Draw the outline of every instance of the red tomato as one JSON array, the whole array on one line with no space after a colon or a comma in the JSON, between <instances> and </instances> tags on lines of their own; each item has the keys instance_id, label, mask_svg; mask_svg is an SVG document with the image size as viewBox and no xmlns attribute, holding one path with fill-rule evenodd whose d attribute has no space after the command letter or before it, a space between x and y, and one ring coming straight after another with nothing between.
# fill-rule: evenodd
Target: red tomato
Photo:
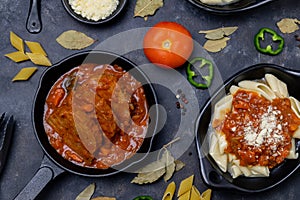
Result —
<instances>
[{"instance_id":1,"label":"red tomato","mask_svg":"<svg viewBox=\"0 0 300 200\"><path fill-rule=\"evenodd\" d=\"M190 56L193 50L193 41L192 37L190 33L186 28L179 24L175 22L160 22L155 25L149 29L144 38L143 45L143 49L146 56L151 62L159 66L163 67L167 67L176 68L182 66L187 60Z\"/></svg>"}]
</instances>

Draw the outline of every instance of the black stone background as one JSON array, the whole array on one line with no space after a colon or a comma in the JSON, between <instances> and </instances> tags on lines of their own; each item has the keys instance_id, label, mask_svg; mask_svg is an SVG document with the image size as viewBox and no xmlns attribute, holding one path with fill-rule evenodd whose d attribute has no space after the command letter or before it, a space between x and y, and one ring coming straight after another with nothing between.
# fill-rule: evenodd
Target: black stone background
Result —
<instances>
[{"instance_id":1,"label":"black stone background","mask_svg":"<svg viewBox=\"0 0 300 200\"><path fill-rule=\"evenodd\" d=\"M64 9L60 0L41 1L41 16L43 24L43 30L37 34L30 34L26 29L25 25L30 1L6 0L0 0L0 111L13 114L16 120L15 131L6 165L0 177L0 200L10 200L27 184L38 169L44 154L34 135L31 119L31 113L33 100L41 74L47 68L41 67L28 82L12 82L11 80L21 68L33 66L29 61L17 64L4 57L4 54L14 51L9 42L9 31L14 32L26 40L40 42L43 46L52 62L55 63L68 56L79 51L64 49L55 41L56 37L64 31L74 29L85 33L93 38L98 39L98 43L114 35L134 28L149 27L160 21L174 21L182 24L190 31L195 41L202 45L205 41L204 34L198 34L199 30L213 29L223 26L239 26L238 31L232 35L227 47L222 52L210 54L216 64L221 75L224 80L240 70L258 63L270 63L277 64L289 69L300 69L300 48L296 46L300 43L295 41L294 34L300 34L300 30L292 34L282 34L286 41L286 45L283 52L277 56L269 56L258 53L253 46L253 35L262 27L270 27L277 31L276 22L285 17L300 18L300 0L279 0L247 12L227 16L215 15L202 10L194 6L186 0L165 0L165 6L158 10L155 16L149 17L147 21L140 17L133 18L135 0L128 1L125 9L119 17L111 23L95 26L81 23L73 19ZM98 178L89 178L69 173L63 173L48 184L36 199L46 200L63 199L68 200L75 199L79 192L92 183L96 183L96 190L94 196L113 196L121 200L128 200L140 195L150 195L160 200L167 185L162 179L150 185L139 186L129 183L135 175L130 173L121 173L110 177ZM254 194L242 194L237 192L213 190L212 200L241 199L245 200L268 199L283 199L294 200L299 199L300 193L299 186L300 182L299 169L294 174L281 184L270 190ZM165 88L156 87L159 101L168 113L167 122L155 140L154 148L158 149L172 139L177 129L181 114L176 107L176 99L174 94ZM182 179L194 174L195 178L194 183L201 192L207 188L203 183L199 171L198 156L193 142L179 159L186 163L186 167L175 175L172 179L178 186ZM136 51L129 55L129 58L139 65L148 62L142 51ZM209 97L207 91L195 90L195 94L199 101L199 109ZM184 67L177 70L184 75ZM86 49L94 49L95 44Z\"/></svg>"}]
</instances>

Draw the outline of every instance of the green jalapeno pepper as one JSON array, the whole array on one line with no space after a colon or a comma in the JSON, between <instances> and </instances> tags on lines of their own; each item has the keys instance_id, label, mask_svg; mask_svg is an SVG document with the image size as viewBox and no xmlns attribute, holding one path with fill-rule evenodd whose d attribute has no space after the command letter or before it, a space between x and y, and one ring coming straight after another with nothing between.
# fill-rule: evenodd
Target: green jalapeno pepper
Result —
<instances>
[{"instance_id":1,"label":"green jalapeno pepper","mask_svg":"<svg viewBox=\"0 0 300 200\"><path fill-rule=\"evenodd\" d=\"M283 49L284 45L284 41L283 37L282 37L273 30L269 28L263 28L255 35L254 42L255 46L258 51L265 54L274 55L278 55ZM277 49L272 49L274 48L270 44L265 47L262 47L260 42L265 40L265 33L267 33L271 35L272 37L272 41L278 43L278 45Z\"/></svg>"},{"instance_id":2,"label":"green jalapeno pepper","mask_svg":"<svg viewBox=\"0 0 300 200\"><path fill-rule=\"evenodd\" d=\"M132 200L152 200L154 199L150 196L139 196L137 197L136 197Z\"/></svg>"},{"instance_id":3,"label":"green jalapeno pepper","mask_svg":"<svg viewBox=\"0 0 300 200\"><path fill-rule=\"evenodd\" d=\"M197 88L204 89L206 89L211 85L213 77L213 73L214 73L213 69L213 65L211 61L204 58L198 57L197 57L190 61L187 67L187 78L190 83ZM192 69L192 66L194 66L195 69L195 70L199 70L205 66L207 66L209 70L209 75L207 76L202 76L203 80L204 78L205 83L198 82L193 79L199 75ZM198 62L200 62L200 65L197 67L195 67L194 64Z\"/></svg>"}]
</instances>

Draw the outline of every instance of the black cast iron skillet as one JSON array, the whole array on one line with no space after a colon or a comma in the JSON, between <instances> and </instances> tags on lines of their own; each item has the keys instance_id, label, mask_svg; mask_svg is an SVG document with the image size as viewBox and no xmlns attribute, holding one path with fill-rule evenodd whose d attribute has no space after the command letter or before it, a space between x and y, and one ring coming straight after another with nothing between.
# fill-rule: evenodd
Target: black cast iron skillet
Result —
<instances>
[{"instance_id":1,"label":"black cast iron skillet","mask_svg":"<svg viewBox=\"0 0 300 200\"><path fill-rule=\"evenodd\" d=\"M214 160L208 153L208 139L210 134L208 130L214 106L223 96L229 92L229 88L233 85L237 85L241 80L249 80L262 79L266 73L271 73L287 84L289 94L297 99L300 99L299 85L300 77L300 72L294 71L272 64L257 64L241 71L225 82L223 86L218 90L204 106L196 121L196 125L195 129L196 133L196 142L198 154L200 159L201 175L204 181L209 187L223 189L232 189L244 192L260 192L271 188L277 185L294 173L300 166L300 158L294 160L290 159L286 160L281 164L270 171L270 176L268 177L255 178L239 177L233 180L229 173L223 173L218 167ZM298 139L296 142L296 149L299 154L300 142Z\"/></svg>"},{"instance_id":2,"label":"black cast iron skillet","mask_svg":"<svg viewBox=\"0 0 300 200\"><path fill-rule=\"evenodd\" d=\"M189 2L198 7L202 9L212 13L224 15L238 13L244 12L249 10L263 5L270 2L271 2L276 0L241 0L235 3L227 5L222 6L218 5L210 5L202 3L200 0L188 0Z\"/></svg>"},{"instance_id":3,"label":"black cast iron skillet","mask_svg":"<svg viewBox=\"0 0 300 200\"><path fill-rule=\"evenodd\" d=\"M89 51L76 54L66 58L57 64L46 70L41 78L33 106L32 117L35 135L46 156L45 156L39 169L32 179L18 195L15 199L20 200L25 200L34 199L38 194L47 184L50 181L63 172L66 171L79 175L91 177L100 177L112 175L129 168L133 168L135 164L144 159L149 152L151 147L154 135L156 131L158 120L158 111L156 94L152 86L150 81L144 73L133 63L124 57L107 52L99 51ZM125 69L139 81L143 84L148 104L151 108L150 113L150 123L142 146L134 156L120 164L107 169L99 169L84 167L74 164L63 158L50 144L44 129L43 120L45 100L51 88L58 79L64 74L73 68L83 64L81 63L117 64Z\"/></svg>"}]
</instances>

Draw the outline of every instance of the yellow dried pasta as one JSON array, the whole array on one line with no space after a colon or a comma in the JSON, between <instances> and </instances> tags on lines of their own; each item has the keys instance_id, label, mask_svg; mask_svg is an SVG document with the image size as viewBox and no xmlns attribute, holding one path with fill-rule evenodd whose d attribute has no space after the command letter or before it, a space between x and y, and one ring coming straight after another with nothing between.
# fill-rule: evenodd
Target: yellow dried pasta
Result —
<instances>
[{"instance_id":1,"label":"yellow dried pasta","mask_svg":"<svg viewBox=\"0 0 300 200\"><path fill-rule=\"evenodd\" d=\"M25 81L29 79L35 72L37 69L37 67L26 67L28 68L24 68L20 70L17 74L12 80L13 81Z\"/></svg>"},{"instance_id":2,"label":"yellow dried pasta","mask_svg":"<svg viewBox=\"0 0 300 200\"><path fill-rule=\"evenodd\" d=\"M47 56L47 55L40 43L36 42L29 41L25 41L25 42L27 46L30 50L32 53L41 54L45 56Z\"/></svg>"},{"instance_id":3,"label":"yellow dried pasta","mask_svg":"<svg viewBox=\"0 0 300 200\"><path fill-rule=\"evenodd\" d=\"M211 195L212 191L211 189L207 189L207 190L203 192L201 196L202 200L210 200L211 199Z\"/></svg>"},{"instance_id":4,"label":"yellow dried pasta","mask_svg":"<svg viewBox=\"0 0 300 200\"><path fill-rule=\"evenodd\" d=\"M190 200L200 200L201 199L201 195L198 189L193 185L191 189L191 191Z\"/></svg>"},{"instance_id":5,"label":"yellow dried pasta","mask_svg":"<svg viewBox=\"0 0 300 200\"><path fill-rule=\"evenodd\" d=\"M21 38L13 32L11 30L10 32L10 39L11 45L19 51L24 52L24 46L23 39Z\"/></svg>"},{"instance_id":6,"label":"yellow dried pasta","mask_svg":"<svg viewBox=\"0 0 300 200\"><path fill-rule=\"evenodd\" d=\"M173 197L176 189L176 185L174 181L170 183L167 187L164 193L162 200L172 200Z\"/></svg>"},{"instance_id":7,"label":"yellow dried pasta","mask_svg":"<svg viewBox=\"0 0 300 200\"><path fill-rule=\"evenodd\" d=\"M52 65L50 61L46 56L42 54L32 53L26 53L26 56L27 54L29 58L34 64L39 65L46 66L50 66Z\"/></svg>"},{"instance_id":8,"label":"yellow dried pasta","mask_svg":"<svg viewBox=\"0 0 300 200\"><path fill-rule=\"evenodd\" d=\"M190 191L193 185L193 183L194 175L191 175L191 176L181 181L178 192L177 197L179 197L186 193Z\"/></svg>"},{"instance_id":9,"label":"yellow dried pasta","mask_svg":"<svg viewBox=\"0 0 300 200\"><path fill-rule=\"evenodd\" d=\"M25 61L30 59L29 58L24 52L20 51L15 51L17 52L14 52L6 54L4 55L13 61L18 63L19 62Z\"/></svg>"},{"instance_id":10,"label":"yellow dried pasta","mask_svg":"<svg viewBox=\"0 0 300 200\"><path fill-rule=\"evenodd\" d=\"M190 191L187 192L178 197L178 200L190 200Z\"/></svg>"}]
</instances>

